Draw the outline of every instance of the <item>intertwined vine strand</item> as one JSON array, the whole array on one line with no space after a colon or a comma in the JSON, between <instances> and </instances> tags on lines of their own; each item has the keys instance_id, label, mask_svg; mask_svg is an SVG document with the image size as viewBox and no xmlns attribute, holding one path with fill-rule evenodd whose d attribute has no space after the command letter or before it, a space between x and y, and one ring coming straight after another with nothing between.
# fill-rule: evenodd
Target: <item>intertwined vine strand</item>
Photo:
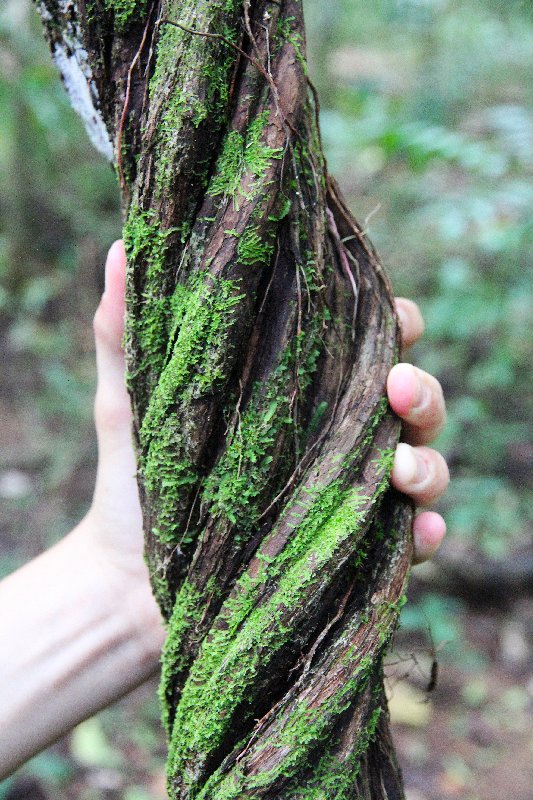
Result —
<instances>
[{"instance_id":1,"label":"intertwined vine strand","mask_svg":"<svg viewBox=\"0 0 533 800\"><path fill-rule=\"evenodd\" d=\"M157 3L85 2L77 9L102 113L114 141L120 140L119 166L124 184L128 268L126 345L146 538L146 556L155 593L168 624L161 683L163 714L169 740L168 785L172 798L291 798L401 798L401 781L389 738L380 667L403 601L410 551L410 509L388 486L399 426L384 398L386 376L398 354L398 337L389 284L374 252L328 176L319 136L316 100L307 78L302 8L299 0L166 0Z\"/></svg>"}]
</instances>

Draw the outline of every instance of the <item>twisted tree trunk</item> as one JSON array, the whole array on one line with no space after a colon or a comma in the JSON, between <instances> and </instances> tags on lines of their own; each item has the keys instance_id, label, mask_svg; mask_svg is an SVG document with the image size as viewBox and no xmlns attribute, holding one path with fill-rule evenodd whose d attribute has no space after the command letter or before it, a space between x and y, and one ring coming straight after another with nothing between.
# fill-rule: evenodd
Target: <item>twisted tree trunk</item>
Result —
<instances>
[{"instance_id":1,"label":"twisted tree trunk","mask_svg":"<svg viewBox=\"0 0 533 800\"><path fill-rule=\"evenodd\" d=\"M146 554L155 593L169 626L163 657L161 696L169 743L168 782L172 798L285 798L400 798L404 793L390 738L382 681L382 659L396 625L410 559L411 508L387 486L399 426L384 398L385 379L398 353L398 336L389 286L374 252L328 176L320 144L316 99L307 77L302 4L297 0L46 0L39 5L56 61L101 150L114 154L123 191L128 272L126 344L146 536Z\"/></svg>"}]
</instances>

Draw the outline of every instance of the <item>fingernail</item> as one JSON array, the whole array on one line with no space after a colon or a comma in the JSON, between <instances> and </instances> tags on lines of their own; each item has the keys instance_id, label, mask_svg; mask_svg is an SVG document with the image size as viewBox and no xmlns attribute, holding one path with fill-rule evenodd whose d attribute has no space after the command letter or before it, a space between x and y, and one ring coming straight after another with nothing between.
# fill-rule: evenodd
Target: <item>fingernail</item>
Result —
<instances>
[{"instance_id":1,"label":"fingernail","mask_svg":"<svg viewBox=\"0 0 533 800\"><path fill-rule=\"evenodd\" d=\"M427 465L425 461L419 453L409 445L405 443L400 443L397 448L394 463L394 469L396 480L403 485L417 485L421 483L426 479L428 472Z\"/></svg>"},{"instance_id":2,"label":"fingernail","mask_svg":"<svg viewBox=\"0 0 533 800\"><path fill-rule=\"evenodd\" d=\"M402 484L406 485L412 482L416 478L417 468L416 459L413 451L411 447L403 442L397 445L393 467L396 479Z\"/></svg>"},{"instance_id":3,"label":"fingernail","mask_svg":"<svg viewBox=\"0 0 533 800\"><path fill-rule=\"evenodd\" d=\"M413 452L416 464L416 470L415 477L414 481L415 485L419 485L423 483L426 479L428 475L428 469L427 464L424 458L414 449Z\"/></svg>"},{"instance_id":4,"label":"fingernail","mask_svg":"<svg viewBox=\"0 0 533 800\"><path fill-rule=\"evenodd\" d=\"M104 268L104 294L106 293L109 287L110 278L113 265L116 267L121 254L123 253L123 244L122 240L116 240L111 246L108 251Z\"/></svg>"},{"instance_id":5,"label":"fingernail","mask_svg":"<svg viewBox=\"0 0 533 800\"><path fill-rule=\"evenodd\" d=\"M414 369L416 384L415 397L412 409L414 411L424 410L429 404L431 400L431 392L429 388L426 384L420 377L415 368Z\"/></svg>"},{"instance_id":6,"label":"fingernail","mask_svg":"<svg viewBox=\"0 0 533 800\"><path fill-rule=\"evenodd\" d=\"M104 267L104 289L103 294L105 295L106 292L108 288L109 275L110 263L110 252L108 252L108 253Z\"/></svg>"}]
</instances>

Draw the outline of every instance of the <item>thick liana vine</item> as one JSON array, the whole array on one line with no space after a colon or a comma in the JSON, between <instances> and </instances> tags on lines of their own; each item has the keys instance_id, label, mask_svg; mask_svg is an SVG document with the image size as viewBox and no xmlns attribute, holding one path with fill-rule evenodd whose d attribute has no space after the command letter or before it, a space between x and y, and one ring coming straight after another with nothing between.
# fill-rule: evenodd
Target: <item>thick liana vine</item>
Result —
<instances>
[{"instance_id":1,"label":"thick liana vine","mask_svg":"<svg viewBox=\"0 0 533 800\"><path fill-rule=\"evenodd\" d=\"M107 131L123 190L126 250L128 255L126 347L149 571L169 631L162 658L161 701L169 745L168 791L175 800L226 800L272 798L287 800L373 800L403 797L400 774L390 740L381 662L396 627L410 560L411 509L388 485L399 425L384 400L385 379L398 354L398 337L389 284L365 235L351 216L326 168L319 135L317 101L307 74L301 0L48 0L39 3L54 55L68 52L87 82L96 128Z\"/></svg>"}]
</instances>

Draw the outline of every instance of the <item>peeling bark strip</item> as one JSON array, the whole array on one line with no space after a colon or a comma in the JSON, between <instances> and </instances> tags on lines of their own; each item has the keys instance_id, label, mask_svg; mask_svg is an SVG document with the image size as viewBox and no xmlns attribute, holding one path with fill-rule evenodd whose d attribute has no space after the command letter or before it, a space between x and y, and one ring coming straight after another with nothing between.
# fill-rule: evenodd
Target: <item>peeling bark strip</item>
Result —
<instances>
[{"instance_id":1,"label":"peeling bark strip","mask_svg":"<svg viewBox=\"0 0 533 800\"><path fill-rule=\"evenodd\" d=\"M411 551L411 508L387 487L399 426L384 398L386 376L398 353L398 335L389 285L375 254L326 172L318 131L316 99L307 79L302 8L299 0L79 0L47 0L39 5L54 53L61 46L86 77L96 116L105 122L123 185L128 272L126 344L146 536L146 556L156 596L169 625L163 656L161 698L169 743L168 784L171 798L322 800L402 798L401 780L389 734L380 667L402 606Z\"/></svg>"}]
</instances>

